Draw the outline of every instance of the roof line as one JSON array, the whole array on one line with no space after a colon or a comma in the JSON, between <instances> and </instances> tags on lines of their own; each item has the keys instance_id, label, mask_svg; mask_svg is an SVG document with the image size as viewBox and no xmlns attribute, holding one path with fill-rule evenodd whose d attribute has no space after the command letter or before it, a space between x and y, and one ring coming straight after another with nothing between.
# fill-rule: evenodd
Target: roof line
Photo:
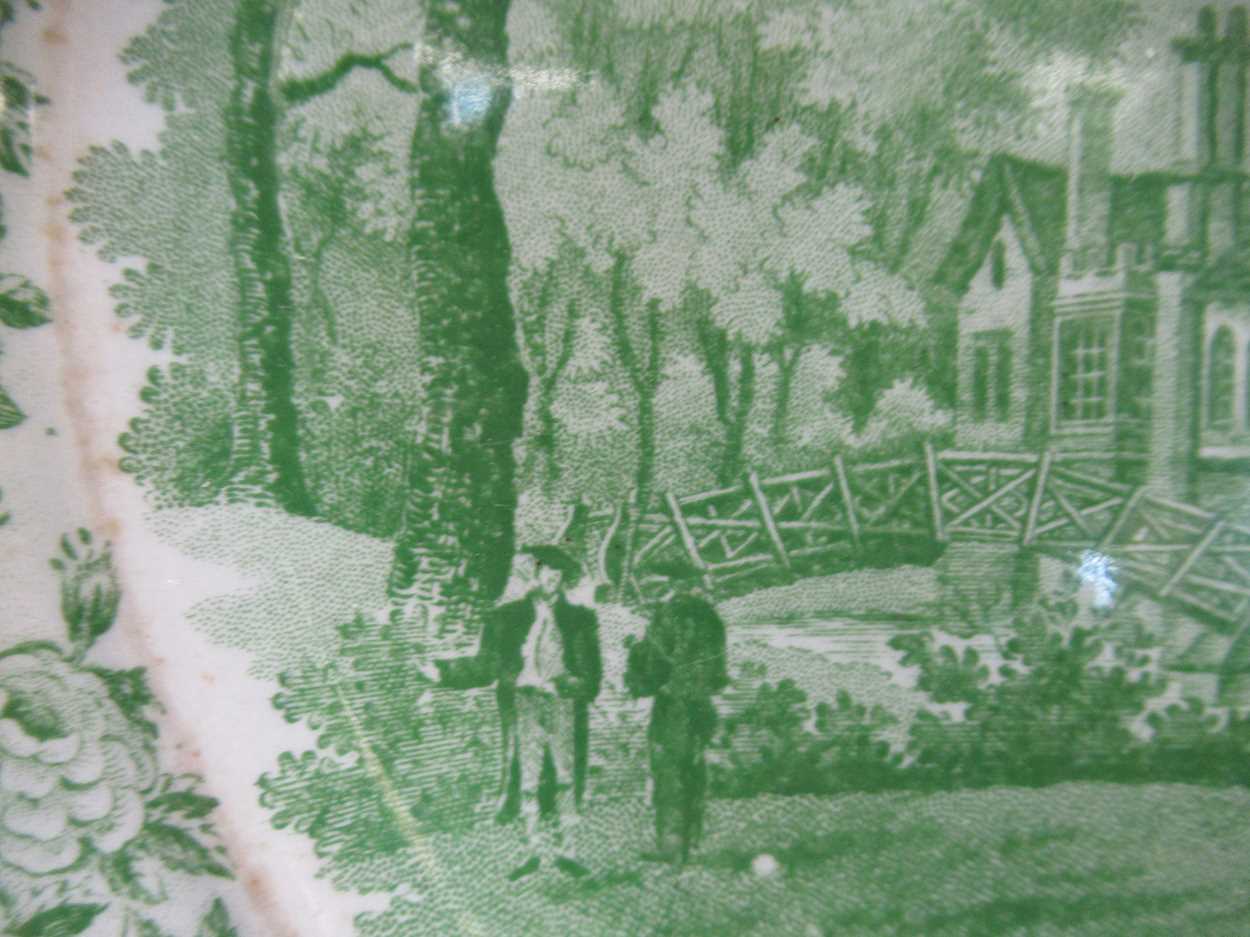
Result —
<instances>
[{"instance_id":1,"label":"roof line","mask_svg":"<svg viewBox=\"0 0 1250 937\"><path fill-rule=\"evenodd\" d=\"M1032 218L1029 214L1018 186L1010 163L1004 163L1002 171L1008 200L1009 216L1013 217L1017 229L1020 234L1022 246L1034 273L1048 273L1050 266L1047 261L1036 232Z\"/></svg>"}]
</instances>

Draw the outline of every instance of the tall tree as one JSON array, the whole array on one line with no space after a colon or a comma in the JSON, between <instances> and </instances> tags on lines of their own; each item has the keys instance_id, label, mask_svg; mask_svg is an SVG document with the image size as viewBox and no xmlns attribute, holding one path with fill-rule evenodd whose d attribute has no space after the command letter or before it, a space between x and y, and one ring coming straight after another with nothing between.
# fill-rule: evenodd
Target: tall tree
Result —
<instances>
[{"instance_id":1,"label":"tall tree","mask_svg":"<svg viewBox=\"0 0 1250 937\"><path fill-rule=\"evenodd\" d=\"M411 460L404 520L396 541L389 586L397 611L423 607L439 618L438 629L470 623L479 609L497 599L506 584L514 548L515 476L514 444L521 434L528 381L520 360L508 284L510 242L494 179L494 158L512 95L507 53L507 0L430 0L425 11L425 32L418 75L419 107L410 149L409 178L414 210L407 240L413 295L419 303L422 387L417 445Z\"/></svg>"},{"instance_id":2,"label":"tall tree","mask_svg":"<svg viewBox=\"0 0 1250 937\"><path fill-rule=\"evenodd\" d=\"M392 71L387 62L410 43L401 44L381 53L343 52L330 68L318 74L283 80L280 63L293 8L292 0L238 0L230 43L234 82L225 115L226 154L232 199L231 248L238 286L238 385L233 427L229 499L263 503L272 502L295 514L312 514L314 509L301 466L299 418L294 397L294 360L291 343L295 309L289 237L282 207L282 178L279 157L281 123L289 110L332 92L353 70L370 69L404 92L415 91L413 84Z\"/></svg>"},{"instance_id":3,"label":"tall tree","mask_svg":"<svg viewBox=\"0 0 1250 937\"><path fill-rule=\"evenodd\" d=\"M239 370L232 439L231 478L226 494L231 500L272 501L294 514L314 513L300 462L298 417L293 398L294 364L291 347L291 330L295 314L289 249L281 206L277 135L282 112L277 85L279 59L289 13L283 0L239 0L231 42L234 84L225 119L226 151L233 204L231 242L238 289L238 342Z\"/></svg>"},{"instance_id":4,"label":"tall tree","mask_svg":"<svg viewBox=\"0 0 1250 937\"><path fill-rule=\"evenodd\" d=\"M638 519L654 495L657 450L656 400L664 370L665 354L676 332L671 321L680 309L699 249L698 233L690 221L690 206L699 186L715 173L723 136L712 120L712 97L688 85L665 92L651 111L654 133L632 133L623 139L624 148L609 168L614 175L607 189L603 179L585 179L584 205L572 224L590 223L586 234L610 260L608 310L613 349L634 400L638 448L631 521L625 538L626 565L636 546ZM603 199L604 192L614 193L616 198Z\"/></svg>"},{"instance_id":5,"label":"tall tree","mask_svg":"<svg viewBox=\"0 0 1250 937\"><path fill-rule=\"evenodd\" d=\"M533 405L536 430L527 435L527 475L539 478L544 494L550 496L563 471L556 452L558 432L555 405L561 382L573 361L579 330L587 299L584 281L590 279L581 251L565 238L556 256L548 258L541 269L524 273L520 286L515 290L517 315L525 364L534 384Z\"/></svg>"},{"instance_id":6,"label":"tall tree","mask_svg":"<svg viewBox=\"0 0 1250 937\"><path fill-rule=\"evenodd\" d=\"M688 86L666 92L651 109L651 128L640 127L631 110L634 104L606 85L588 83L565 93L527 99L508 129L506 156L500 167L523 269L540 269L570 239L603 285L598 308L586 312L598 318L609 345L622 397L629 401L635 442L632 507L635 517L653 495L657 461L657 397L669 349L676 335L674 322L698 247L698 233L690 223L689 206L697 184L715 174L722 136L711 119L711 97ZM625 541L632 545L634 524L630 525Z\"/></svg>"}]
</instances>

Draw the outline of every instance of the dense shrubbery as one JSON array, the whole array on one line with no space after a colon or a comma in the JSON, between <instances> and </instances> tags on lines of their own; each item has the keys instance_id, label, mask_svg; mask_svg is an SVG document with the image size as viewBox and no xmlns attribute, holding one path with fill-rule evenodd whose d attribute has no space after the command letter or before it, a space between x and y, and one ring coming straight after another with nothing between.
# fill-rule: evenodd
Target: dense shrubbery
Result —
<instances>
[{"instance_id":1,"label":"dense shrubbery","mask_svg":"<svg viewBox=\"0 0 1250 937\"><path fill-rule=\"evenodd\" d=\"M1164 691L1166 682L1148 672L1148 656L1106 641L1089 628L1073 625L1070 603L1042 603L1015 615L1013 633L1001 647L1002 660L995 669L987 665L974 648L939 644L933 633L902 635L890 643L903 653L903 665L920 667L918 685L938 704L961 704L962 719L921 711L911 729L909 746L914 784L941 788L1001 785L1036 786L1071 780L1131 780L1142 776L1144 749L1129 724L1144 713L1148 701Z\"/></svg>"},{"instance_id":2,"label":"dense shrubbery","mask_svg":"<svg viewBox=\"0 0 1250 937\"><path fill-rule=\"evenodd\" d=\"M1148 719L1153 734L1144 771L1151 779L1221 786L1236 785L1250 786L1250 715L1231 714L1225 721L1219 714L1210 712L1197 699L1171 705L1161 713L1152 713Z\"/></svg>"},{"instance_id":3,"label":"dense shrubbery","mask_svg":"<svg viewBox=\"0 0 1250 937\"><path fill-rule=\"evenodd\" d=\"M995 600L993 609L973 617L959 636L941 629L900 634L891 642L931 703L912 721L903 751L886 739L897 732L896 717L880 706L865 706L843 690L830 701L813 700L791 678L750 686L763 675L761 667L744 666L738 688L746 703L722 721L709 752L710 788L713 797L744 798L766 793L820 795L893 789L940 790L1001 786L1036 787L1071 781L1167 782L1215 785L1250 784L1250 717L1208 710L1195 700L1160 706L1168 681L1151 666L1157 652L1130 615L1087 619L1071 601L1040 601L1015 611ZM498 721L492 692L437 692L413 675L422 647L388 624L360 619L341 628L341 663L285 674L275 703L285 717L316 732L316 751L282 755L276 771L261 778L262 798L278 827L292 826L313 838L320 853L343 862L402 848L415 833L474 822L493 812L498 772ZM640 797L646 767L645 712L607 694L600 702L613 714L592 731L592 800Z\"/></svg>"},{"instance_id":4,"label":"dense shrubbery","mask_svg":"<svg viewBox=\"0 0 1250 937\"><path fill-rule=\"evenodd\" d=\"M857 704L843 691L834 704L812 704L791 681L761 685L753 702L723 727L713 766L713 792L733 798L761 793L824 793L895 788L940 789L999 786L1041 786L1070 781L1171 782L1219 785L1250 784L1250 715L1223 717L1191 699L1162 708L1154 707L1168 683L1149 666L1153 656L1127 622L1078 623L1075 602L1039 601L1012 614L1006 634L999 628L997 660L990 661L967 642L930 631L899 635L891 642L905 666L918 668L917 686L937 705L916 715L903 756L892 754L881 733L892 723L889 714Z\"/></svg>"},{"instance_id":5,"label":"dense shrubbery","mask_svg":"<svg viewBox=\"0 0 1250 937\"><path fill-rule=\"evenodd\" d=\"M809 707L806 694L788 678L775 685L764 683L758 687L754 701L721 725L709 778L714 795L726 797L745 797L765 792L789 794L875 790L899 785L901 757L892 753L890 745L879 737L896 720L879 706L870 709L855 702L846 691L839 692L833 704L821 702Z\"/></svg>"}]
</instances>

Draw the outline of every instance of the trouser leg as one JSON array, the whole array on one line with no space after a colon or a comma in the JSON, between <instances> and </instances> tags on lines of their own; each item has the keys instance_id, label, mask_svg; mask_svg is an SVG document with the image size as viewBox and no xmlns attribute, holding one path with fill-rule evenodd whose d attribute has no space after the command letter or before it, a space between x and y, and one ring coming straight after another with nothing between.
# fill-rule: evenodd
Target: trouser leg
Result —
<instances>
[{"instance_id":1,"label":"trouser leg","mask_svg":"<svg viewBox=\"0 0 1250 937\"><path fill-rule=\"evenodd\" d=\"M573 781L574 762L573 703L549 693L537 691L518 692L518 724L522 781L522 808L526 822L526 834L532 846L540 856L555 857L568 849L563 827L575 816ZM544 821L540 814L539 793L544 761L550 755L555 774L556 800L554 815Z\"/></svg>"},{"instance_id":2,"label":"trouser leg","mask_svg":"<svg viewBox=\"0 0 1250 937\"><path fill-rule=\"evenodd\" d=\"M704 745L701 739L695 738L688 751L683 773L684 786L683 797L683 857L688 856L690 849L698 844L702 837L706 802L707 778L707 770L704 758Z\"/></svg>"},{"instance_id":3,"label":"trouser leg","mask_svg":"<svg viewBox=\"0 0 1250 937\"><path fill-rule=\"evenodd\" d=\"M671 755L662 750L652 754L653 796L655 815L656 845L661 852L674 850L680 845L681 786L678 767Z\"/></svg>"},{"instance_id":4,"label":"trouser leg","mask_svg":"<svg viewBox=\"0 0 1250 937\"><path fill-rule=\"evenodd\" d=\"M499 793L496 803L495 819L497 823L507 823L516 817L520 811L523 786L520 777L520 759L519 732L516 722L515 708L503 722L500 764Z\"/></svg>"},{"instance_id":5,"label":"trouser leg","mask_svg":"<svg viewBox=\"0 0 1250 937\"><path fill-rule=\"evenodd\" d=\"M557 847L566 855L572 851L572 844L567 834L578 819L575 791L575 747L574 740L575 706L571 700L555 697L549 701L550 717L548 721L547 746L551 756L556 785L555 813L553 818L554 836Z\"/></svg>"},{"instance_id":6,"label":"trouser leg","mask_svg":"<svg viewBox=\"0 0 1250 937\"><path fill-rule=\"evenodd\" d=\"M649 735L657 850L661 852L674 852L680 848L682 835L683 789L681 749L682 721L680 712L666 701L658 700L653 710Z\"/></svg>"},{"instance_id":7,"label":"trouser leg","mask_svg":"<svg viewBox=\"0 0 1250 937\"><path fill-rule=\"evenodd\" d=\"M545 740L543 702L539 694L528 691L518 691L516 698L516 754L520 771L520 806L526 840L532 848L538 846L539 822L539 806L538 795L545 749Z\"/></svg>"}]
</instances>

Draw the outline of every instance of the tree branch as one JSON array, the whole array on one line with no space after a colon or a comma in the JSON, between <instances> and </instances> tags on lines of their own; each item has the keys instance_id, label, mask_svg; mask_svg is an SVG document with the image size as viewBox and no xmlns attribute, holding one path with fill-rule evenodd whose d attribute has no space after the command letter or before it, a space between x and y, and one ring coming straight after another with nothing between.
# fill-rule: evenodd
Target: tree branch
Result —
<instances>
[{"instance_id":1,"label":"tree branch","mask_svg":"<svg viewBox=\"0 0 1250 937\"><path fill-rule=\"evenodd\" d=\"M352 72L357 69L375 71L394 88L410 95L418 91L417 83L397 75L386 63L397 53L412 48L411 43L401 43L382 53L370 55L353 52L345 53L330 69L308 78L289 79L281 84L280 93L283 100L289 105L298 105L327 93L335 88Z\"/></svg>"},{"instance_id":2,"label":"tree branch","mask_svg":"<svg viewBox=\"0 0 1250 937\"><path fill-rule=\"evenodd\" d=\"M697 348L713 387L715 407L718 421L726 427L729 423L730 394L728 368L728 337L726 332L713 324L706 312L697 316L696 325Z\"/></svg>"},{"instance_id":3,"label":"tree branch","mask_svg":"<svg viewBox=\"0 0 1250 937\"><path fill-rule=\"evenodd\" d=\"M610 281L608 306L616 349L624 372L631 386L639 397L645 394L645 376L639 367L625 318L625 286L624 282L627 259L622 252L615 252Z\"/></svg>"}]
</instances>

